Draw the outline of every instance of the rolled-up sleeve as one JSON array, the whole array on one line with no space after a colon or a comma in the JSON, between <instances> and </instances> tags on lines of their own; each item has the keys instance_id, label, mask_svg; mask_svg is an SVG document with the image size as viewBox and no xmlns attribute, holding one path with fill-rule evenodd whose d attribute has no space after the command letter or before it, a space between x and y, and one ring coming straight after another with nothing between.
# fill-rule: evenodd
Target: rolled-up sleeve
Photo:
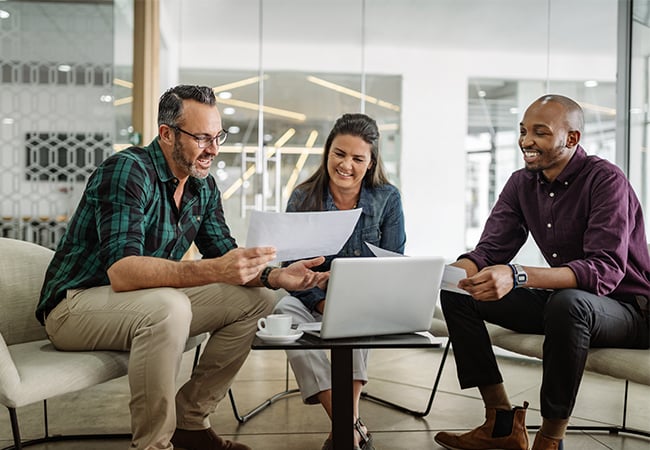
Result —
<instances>
[{"instance_id":1,"label":"rolled-up sleeve","mask_svg":"<svg viewBox=\"0 0 650 450\"><path fill-rule=\"evenodd\" d=\"M87 187L87 200L93 207L100 248L99 257L103 265L107 269L118 260L127 256L144 255L145 235L145 217L146 193L151 191L152 187L145 170L132 158L113 158L106 161L97 171Z\"/></svg>"},{"instance_id":2,"label":"rolled-up sleeve","mask_svg":"<svg viewBox=\"0 0 650 450\"><path fill-rule=\"evenodd\" d=\"M466 258L474 262L479 270L497 264L505 264L511 261L527 239L528 231L519 202L517 193L521 188L514 177L511 177L504 187L487 220L479 242L474 250L459 256L459 259Z\"/></svg>"}]
</instances>

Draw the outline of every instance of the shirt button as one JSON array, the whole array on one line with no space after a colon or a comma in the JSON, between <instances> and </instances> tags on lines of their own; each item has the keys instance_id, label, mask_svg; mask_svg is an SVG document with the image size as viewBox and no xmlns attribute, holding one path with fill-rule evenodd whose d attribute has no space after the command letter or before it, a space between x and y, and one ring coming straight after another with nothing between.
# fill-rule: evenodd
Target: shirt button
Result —
<instances>
[{"instance_id":1,"label":"shirt button","mask_svg":"<svg viewBox=\"0 0 650 450\"><path fill-rule=\"evenodd\" d=\"M554 197L556 195L554 194L556 193L553 192L549 193L550 198L551 197Z\"/></svg>"},{"instance_id":2,"label":"shirt button","mask_svg":"<svg viewBox=\"0 0 650 450\"><path fill-rule=\"evenodd\" d=\"M361 251L357 249L358 250L354 250L354 252L353 252L355 256L359 256L361 255Z\"/></svg>"},{"instance_id":3,"label":"shirt button","mask_svg":"<svg viewBox=\"0 0 650 450\"><path fill-rule=\"evenodd\" d=\"M551 223L547 223L547 228L552 228L552 224Z\"/></svg>"},{"instance_id":4,"label":"shirt button","mask_svg":"<svg viewBox=\"0 0 650 450\"><path fill-rule=\"evenodd\" d=\"M564 183L565 186L569 185L569 183L570 182L566 181Z\"/></svg>"},{"instance_id":5,"label":"shirt button","mask_svg":"<svg viewBox=\"0 0 650 450\"><path fill-rule=\"evenodd\" d=\"M557 258L558 254L557 256L557 253L553 253L552 256L553 258Z\"/></svg>"}]
</instances>

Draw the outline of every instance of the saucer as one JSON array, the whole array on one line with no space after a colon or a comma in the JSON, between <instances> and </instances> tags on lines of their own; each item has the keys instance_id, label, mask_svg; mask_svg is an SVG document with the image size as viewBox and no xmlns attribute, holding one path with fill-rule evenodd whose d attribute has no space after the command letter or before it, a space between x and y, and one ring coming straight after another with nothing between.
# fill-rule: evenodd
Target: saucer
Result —
<instances>
[{"instance_id":1,"label":"saucer","mask_svg":"<svg viewBox=\"0 0 650 450\"><path fill-rule=\"evenodd\" d=\"M255 333L258 337L265 341L273 343L287 342L291 342L295 341L300 338L303 334L303 332L298 330L291 330L289 335L271 335L263 330L259 330Z\"/></svg>"}]
</instances>

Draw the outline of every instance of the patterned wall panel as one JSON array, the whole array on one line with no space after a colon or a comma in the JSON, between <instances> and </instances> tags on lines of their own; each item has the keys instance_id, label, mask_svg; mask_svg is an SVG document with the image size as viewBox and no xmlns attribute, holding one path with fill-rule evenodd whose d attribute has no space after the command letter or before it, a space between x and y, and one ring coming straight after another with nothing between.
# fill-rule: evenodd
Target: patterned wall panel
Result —
<instances>
[{"instance_id":1,"label":"patterned wall panel","mask_svg":"<svg viewBox=\"0 0 650 450\"><path fill-rule=\"evenodd\" d=\"M2 2L0 6L10 14L0 23L0 235L31 241L53 248L59 240L69 218L73 213L87 179L93 168L113 151L115 117L113 104L113 13L111 5L22 2Z\"/></svg>"}]
</instances>

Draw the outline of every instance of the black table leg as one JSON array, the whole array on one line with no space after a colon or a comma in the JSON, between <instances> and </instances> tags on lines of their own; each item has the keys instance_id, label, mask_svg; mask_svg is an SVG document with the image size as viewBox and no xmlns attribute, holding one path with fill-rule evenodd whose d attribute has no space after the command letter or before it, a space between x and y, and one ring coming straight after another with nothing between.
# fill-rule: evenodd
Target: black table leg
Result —
<instances>
[{"instance_id":1,"label":"black table leg","mask_svg":"<svg viewBox=\"0 0 650 450\"><path fill-rule=\"evenodd\" d=\"M334 448L337 450L352 450L354 434L353 429L353 392L352 367L352 348L331 348L331 355L332 400L332 431Z\"/></svg>"}]
</instances>

